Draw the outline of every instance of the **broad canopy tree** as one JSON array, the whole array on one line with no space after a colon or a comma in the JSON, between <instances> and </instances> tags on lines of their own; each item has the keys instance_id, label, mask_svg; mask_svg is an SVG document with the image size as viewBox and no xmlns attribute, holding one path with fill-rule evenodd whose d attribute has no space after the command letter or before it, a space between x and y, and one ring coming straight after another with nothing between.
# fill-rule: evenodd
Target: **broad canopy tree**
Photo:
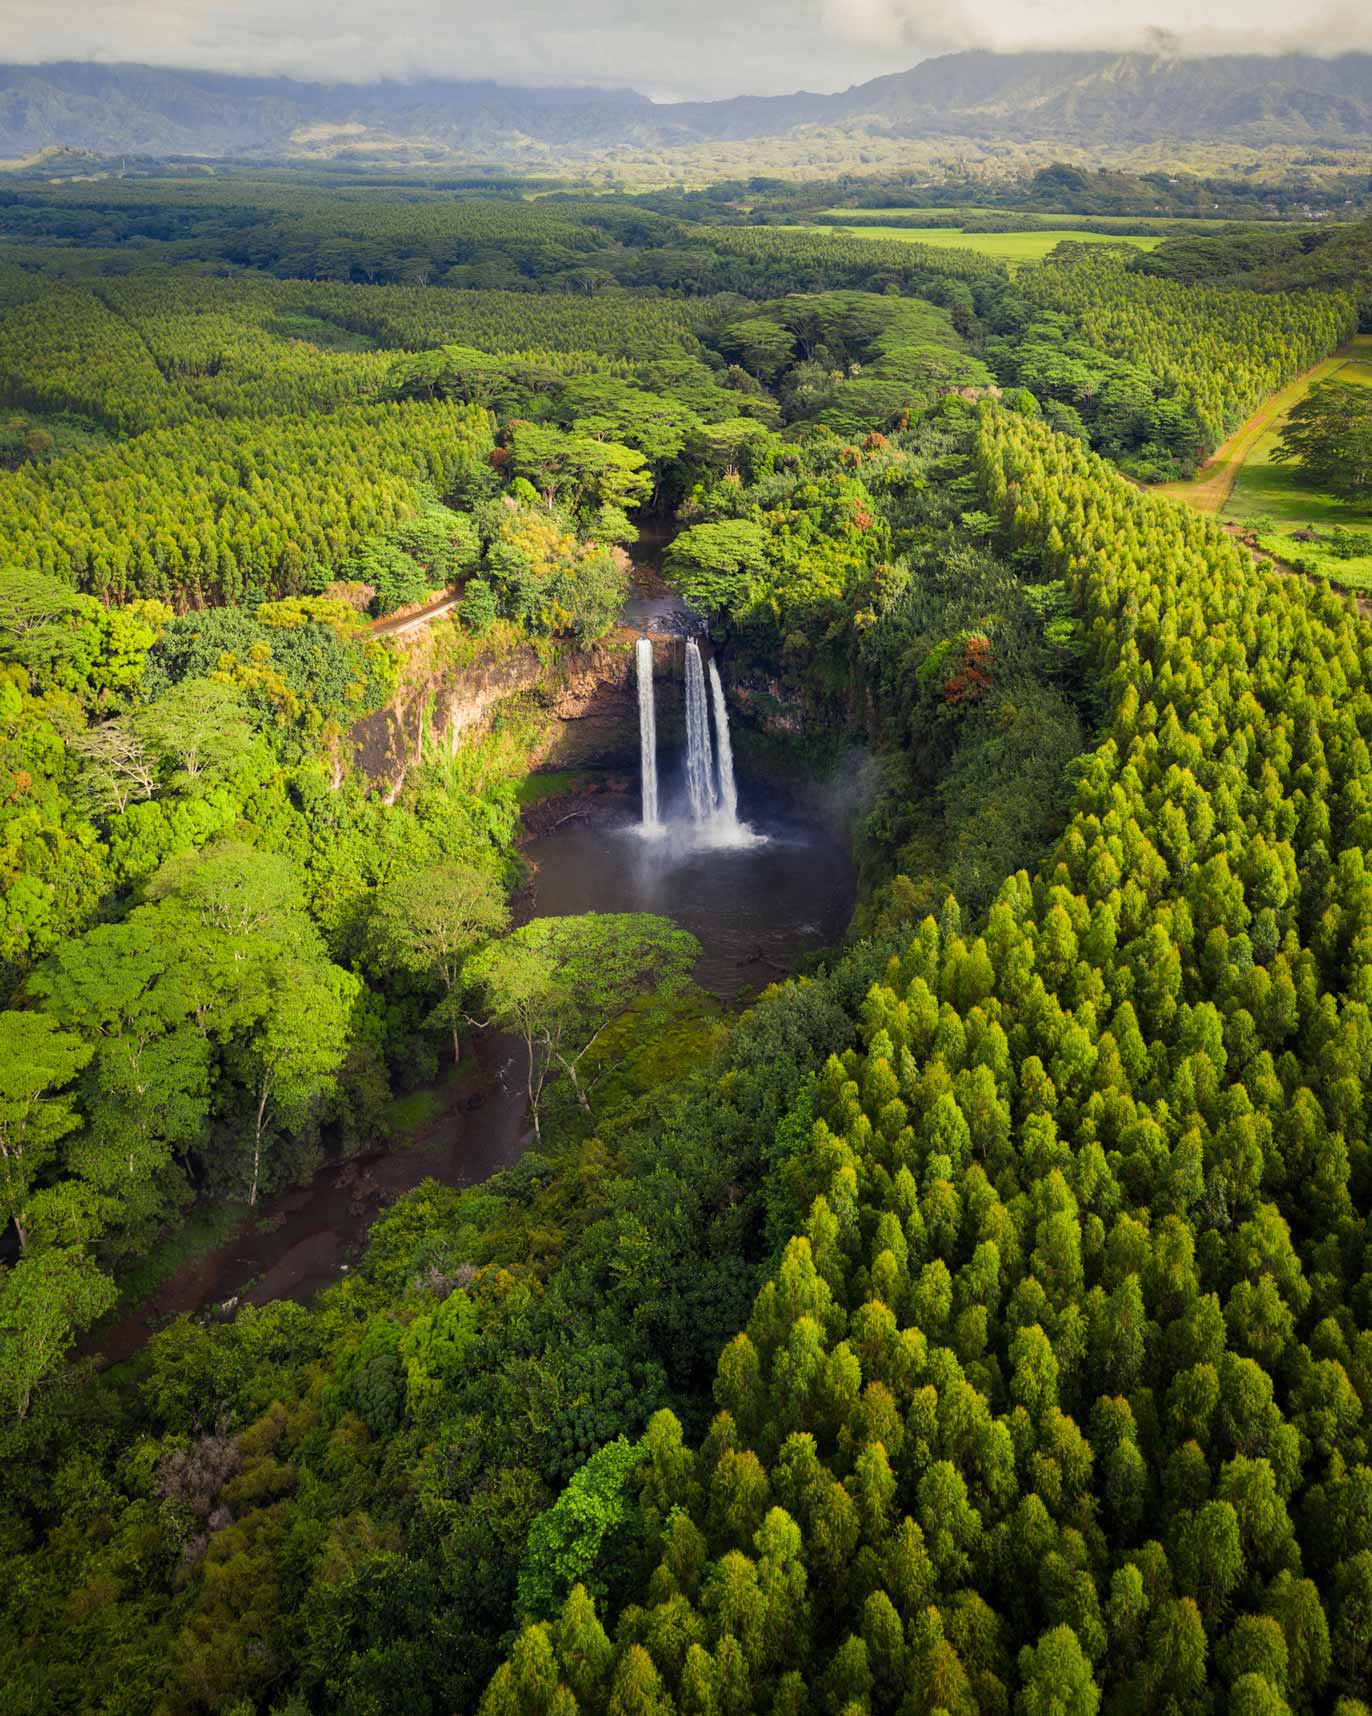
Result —
<instances>
[{"instance_id":1,"label":"broad canopy tree","mask_svg":"<svg viewBox=\"0 0 1372 1716\"><path fill-rule=\"evenodd\" d=\"M666 555L666 569L693 607L701 613L737 613L747 608L753 592L768 569L768 533L762 525L748 520L725 520L695 525L681 532L673 541Z\"/></svg>"},{"instance_id":2,"label":"broad canopy tree","mask_svg":"<svg viewBox=\"0 0 1372 1716\"><path fill-rule=\"evenodd\" d=\"M379 893L373 917L373 939L379 959L388 968L403 971L442 991L439 1002L430 1015L430 1023L445 1025L450 1032L455 1066L460 1058L459 1030L465 966L472 953L508 924L508 909L496 878L489 872L452 860L402 876Z\"/></svg>"},{"instance_id":3,"label":"broad canopy tree","mask_svg":"<svg viewBox=\"0 0 1372 1716\"><path fill-rule=\"evenodd\" d=\"M681 990L700 951L696 939L664 918L647 914L587 914L536 919L486 948L468 963L467 976L484 998L490 1022L521 1037L527 1058L527 1092L535 1133L540 1136L539 1107L545 1083L555 1067L568 1075L583 1111L590 1113L590 1102L578 1070L608 1024L638 1002L657 1008Z\"/></svg>"},{"instance_id":4,"label":"broad canopy tree","mask_svg":"<svg viewBox=\"0 0 1372 1716\"><path fill-rule=\"evenodd\" d=\"M362 990L361 979L335 965L286 957L263 961L255 990L234 1008L236 1030L227 1058L250 1102L251 1139L244 1153L249 1206L256 1206L263 1177L264 1157L278 1131L304 1127L322 1100L333 1092L348 1046L353 1008Z\"/></svg>"},{"instance_id":5,"label":"broad canopy tree","mask_svg":"<svg viewBox=\"0 0 1372 1716\"><path fill-rule=\"evenodd\" d=\"M1291 409L1272 457L1274 462L1297 462L1310 485L1351 501L1372 501L1372 387L1329 380L1316 386Z\"/></svg>"},{"instance_id":6,"label":"broad canopy tree","mask_svg":"<svg viewBox=\"0 0 1372 1716\"><path fill-rule=\"evenodd\" d=\"M595 439L590 433L570 432L521 420L512 423L510 431L510 468L515 477L523 477L539 491L547 507L559 506L572 515L607 508L625 512L647 501L653 490L653 478L642 453L613 441Z\"/></svg>"},{"instance_id":7,"label":"broad canopy tree","mask_svg":"<svg viewBox=\"0 0 1372 1716\"><path fill-rule=\"evenodd\" d=\"M155 1224L167 1211L166 1173L174 1159L208 1149L215 1155L214 1122L241 1113L248 1121L241 1181L251 1203L260 1195L265 1152L276 1127L301 1124L328 1091L347 1050L360 979L328 961L319 933L306 913L298 877L285 859L229 840L169 860L146 886L147 900L122 923L103 925L61 946L29 982L32 994L55 1019L90 1038L93 1051L81 1091L86 1124L69 1148L70 1165L80 1178L123 1203L130 1223Z\"/></svg>"}]
</instances>

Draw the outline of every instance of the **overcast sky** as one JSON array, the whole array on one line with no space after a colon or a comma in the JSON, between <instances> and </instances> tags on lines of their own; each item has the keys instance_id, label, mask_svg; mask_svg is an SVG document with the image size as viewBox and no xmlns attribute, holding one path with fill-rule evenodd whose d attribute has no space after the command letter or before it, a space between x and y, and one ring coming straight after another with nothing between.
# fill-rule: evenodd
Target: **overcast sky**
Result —
<instances>
[{"instance_id":1,"label":"overcast sky","mask_svg":"<svg viewBox=\"0 0 1372 1716\"><path fill-rule=\"evenodd\" d=\"M1196 28L1197 0L505 0L177 0L0 0L5 25L0 56L11 62L59 59L118 60L319 78L328 81L433 75L495 78L508 82L629 84L659 99L838 89L939 53L966 47L1143 46L1162 30L1191 50L1302 48L1320 53L1372 45L1372 8L1359 4L1306 5L1290 0L1209 0L1204 28Z\"/></svg>"}]
</instances>

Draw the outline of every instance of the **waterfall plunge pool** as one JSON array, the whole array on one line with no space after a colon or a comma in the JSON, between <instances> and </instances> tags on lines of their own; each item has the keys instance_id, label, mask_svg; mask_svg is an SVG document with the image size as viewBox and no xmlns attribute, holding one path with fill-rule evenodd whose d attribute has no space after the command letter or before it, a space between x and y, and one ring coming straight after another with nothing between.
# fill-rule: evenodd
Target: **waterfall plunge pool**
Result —
<instances>
[{"instance_id":1,"label":"waterfall plunge pool","mask_svg":"<svg viewBox=\"0 0 1372 1716\"><path fill-rule=\"evenodd\" d=\"M703 987L728 1000L789 974L806 956L842 940L856 895L856 874L845 844L827 825L761 782L735 779L726 694L715 661L704 662L686 627L686 752L663 756L657 737L653 647L645 637L636 648L640 727L640 799L562 826L523 845L536 875L519 917L602 912L649 912L667 916L695 935L703 949L694 974ZM376 1209L430 1175L447 1184L470 1185L518 1159L529 1142L518 1042L487 1033L469 1045L464 1063L426 1093L434 1111L410 1146L324 1167L313 1183L276 1194L229 1239L178 1268L149 1301L91 1331L83 1348L115 1363L136 1351L156 1324L179 1312L284 1297L306 1302L343 1272L359 1252Z\"/></svg>"},{"instance_id":2,"label":"waterfall plunge pool","mask_svg":"<svg viewBox=\"0 0 1372 1716\"><path fill-rule=\"evenodd\" d=\"M663 825L655 837L647 837L631 800L616 809L599 810L526 843L523 853L535 869L527 916L571 915L587 912L649 912L669 917L697 937L703 950L695 974L702 986L726 999L784 977L803 957L843 939L855 900L856 874L845 844L829 827L763 783L744 778L739 785L738 826L692 820L685 780L663 780Z\"/></svg>"},{"instance_id":3,"label":"waterfall plunge pool","mask_svg":"<svg viewBox=\"0 0 1372 1716\"><path fill-rule=\"evenodd\" d=\"M696 937L703 949L694 974L701 985L726 999L789 973L802 958L842 939L855 897L855 873L846 848L820 820L803 816L762 785L748 784L742 794L736 781L726 692L713 654L706 663L695 631L684 630L685 749L664 759L658 742L655 651L650 636L636 640L635 663L640 735L640 815L635 821L625 810L556 829L523 847L536 875L526 916L643 912L669 917Z\"/></svg>"}]
</instances>

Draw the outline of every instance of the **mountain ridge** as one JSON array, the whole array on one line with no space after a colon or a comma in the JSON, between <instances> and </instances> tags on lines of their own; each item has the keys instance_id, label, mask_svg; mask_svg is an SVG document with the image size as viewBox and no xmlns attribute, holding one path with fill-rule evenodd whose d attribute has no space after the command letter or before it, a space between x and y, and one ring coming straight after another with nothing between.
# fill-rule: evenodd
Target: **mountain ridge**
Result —
<instances>
[{"instance_id":1,"label":"mountain ridge","mask_svg":"<svg viewBox=\"0 0 1372 1716\"><path fill-rule=\"evenodd\" d=\"M1345 144L1372 141L1372 54L1178 57L1174 55L1088 51L1005 54L976 50L937 57L832 94L810 92L677 103L656 102L632 88L516 86L482 78L339 84L127 64L75 62L0 66L0 155L24 158L46 148L250 159L367 146L407 145L449 152L507 152L529 144L597 149L777 138L816 127L910 138L964 137L1024 142L1052 139L1087 144L1193 141Z\"/></svg>"}]
</instances>

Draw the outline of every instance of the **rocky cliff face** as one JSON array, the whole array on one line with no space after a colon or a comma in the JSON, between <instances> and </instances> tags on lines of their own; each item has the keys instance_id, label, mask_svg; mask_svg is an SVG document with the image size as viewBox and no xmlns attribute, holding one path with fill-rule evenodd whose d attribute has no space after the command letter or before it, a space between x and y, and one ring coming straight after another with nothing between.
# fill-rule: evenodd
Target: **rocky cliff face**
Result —
<instances>
[{"instance_id":1,"label":"rocky cliff face","mask_svg":"<svg viewBox=\"0 0 1372 1716\"><path fill-rule=\"evenodd\" d=\"M724 664L723 675L731 704L739 711L748 725L768 738L795 738L803 735L813 723L814 715L799 684L781 675L755 671L733 672Z\"/></svg>"},{"instance_id":2,"label":"rocky cliff face","mask_svg":"<svg viewBox=\"0 0 1372 1716\"><path fill-rule=\"evenodd\" d=\"M540 721L541 731L529 761L539 769L637 768L639 751L638 700L634 645L638 633L621 627L589 651L568 651L550 666L531 648L477 659L458 668L444 664L427 631L405 639L406 661L397 693L386 707L358 723L348 735L356 765L388 796L398 795L408 771L435 744L455 751L465 742L486 732L499 707L513 699L522 699ZM680 735L684 655L683 639L665 634L654 638L659 740L673 743Z\"/></svg>"}]
</instances>

